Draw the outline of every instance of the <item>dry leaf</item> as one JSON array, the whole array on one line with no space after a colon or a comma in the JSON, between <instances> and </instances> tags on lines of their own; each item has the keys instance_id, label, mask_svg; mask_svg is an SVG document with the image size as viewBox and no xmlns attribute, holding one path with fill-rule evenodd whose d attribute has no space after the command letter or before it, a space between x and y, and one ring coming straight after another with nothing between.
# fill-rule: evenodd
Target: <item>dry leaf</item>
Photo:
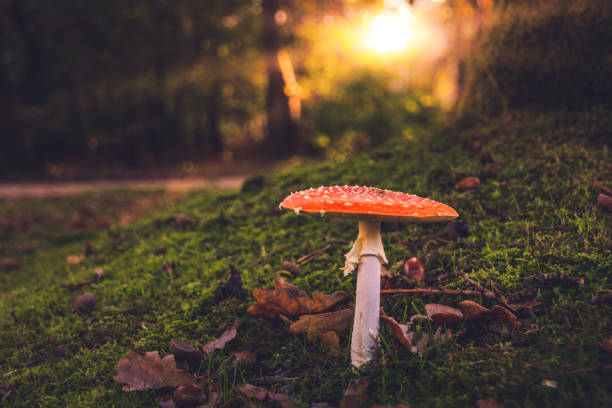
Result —
<instances>
[{"instance_id":1,"label":"dry leaf","mask_svg":"<svg viewBox=\"0 0 612 408\"><path fill-rule=\"evenodd\" d=\"M20 269L22 265L23 264L19 261L15 259L9 258L5 258L0 260L0 271L4 271Z\"/></svg>"},{"instance_id":2,"label":"dry leaf","mask_svg":"<svg viewBox=\"0 0 612 408\"><path fill-rule=\"evenodd\" d=\"M249 367L254 365L257 361L257 357L255 353L247 350L241 351L234 354L227 360L227 365L231 367L239 366L243 365Z\"/></svg>"},{"instance_id":3,"label":"dry leaf","mask_svg":"<svg viewBox=\"0 0 612 408\"><path fill-rule=\"evenodd\" d=\"M77 264L81 262L85 259L85 255L83 254L79 254L77 255L70 255L66 257L66 260L69 265L73 265Z\"/></svg>"},{"instance_id":4,"label":"dry leaf","mask_svg":"<svg viewBox=\"0 0 612 408\"><path fill-rule=\"evenodd\" d=\"M219 302L227 298L234 297L240 299L244 299L246 295L243 289L241 277L240 272L232 265L230 265L226 276L229 275L228 279L220 284L215 290L215 302Z\"/></svg>"},{"instance_id":5,"label":"dry leaf","mask_svg":"<svg viewBox=\"0 0 612 408\"><path fill-rule=\"evenodd\" d=\"M467 300L461 302L458 306L462 313L465 319L471 319L476 318L484 314L488 314L490 310L473 301Z\"/></svg>"},{"instance_id":6,"label":"dry leaf","mask_svg":"<svg viewBox=\"0 0 612 408\"><path fill-rule=\"evenodd\" d=\"M190 374L177 369L175 360L172 354L160 359L158 351L147 352L144 356L132 350L129 358L121 359L116 366L117 375L113 377L116 381L127 384L123 387L124 391L142 391L148 389L157 389L165 387L177 387L185 383L190 383L194 381L194 377Z\"/></svg>"},{"instance_id":7,"label":"dry leaf","mask_svg":"<svg viewBox=\"0 0 612 408\"><path fill-rule=\"evenodd\" d=\"M491 397L481 399L476 402L478 408L498 408L498 405L495 399Z\"/></svg>"},{"instance_id":8,"label":"dry leaf","mask_svg":"<svg viewBox=\"0 0 612 408\"><path fill-rule=\"evenodd\" d=\"M279 403L282 408L290 408L294 405L287 394L274 393L263 388L250 384L244 384L236 388L237 392L246 397L251 399L255 399L261 401L275 401Z\"/></svg>"},{"instance_id":9,"label":"dry leaf","mask_svg":"<svg viewBox=\"0 0 612 408\"><path fill-rule=\"evenodd\" d=\"M339 339L337 334L334 330L320 334L320 339L322 346L332 355L338 355L341 351L339 343Z\"/></svg>"},{"instance_id":10,"label":"dry leaf","mask_svg":"<svg viewBox=\"0 0 612 408\"><path fill-rule=\"evenodd\" d=\"M612 353L612 337L609 337L609 338L602 340L599 344L602 349L610 353Z\"/></svg>"},{"instance_id":11,"label":"dry leaf","mask_svg":"<svg viewBox=\"0 0 612 408\"><path fill-rule=\"evenodd\" d=\"M433 321L437 323L455 323L463 319L463 315L461 311L457 309L445 305L437 304L426 304L426 311L429 318Z\"/></svg>"},{"instance_id":12,"label":"dry leaf","mask_svg":"<svg viewBox=\"0 0 612 408\"><path fill-rule=\"evenodd\" d=\"M276 278L274 282L274 290L258 289L253 290L253 296L256 300L257 304L250 307L247 312L251 315L270 318L274 317L278 314L282 314L288 316L297 316L324 312L349 299L348 293L340 291L330 295L326 295L320 292L313 292L311 299L304 291L280 278Z\"/></svg>"},{"instance_id":13,"label":"dry leaf","mask_svg":"<svg viewBox=\"0 0 612 408\"><path fill-rule=\"evenodd\" d=\"M216 349L223 349L227 343L235 338L237 334L237 330L244 320L238 319L234 321L234 322L231 328L223 333L219 338L212 341L202 346L202 350L207 354L209 354Z\"/></svg>"},{"instance_id":14,"label":"dry leaf","mask_svg":"<svg viewBox=\"0 0 612 408\"><path fill-rule=\"evenodd\" d=\"M353 308L348 308L338 311L324 313L313 315L306 315L300 316L299 320L290 326L289 331L293 334L307 333L309 340L318 337L322 334L331 331L335 331L337 334L343 332L349 328L353 317Z\"/></svg>"},{"instance_id":15,"label":"dry leaf","mask_svg":"<svg viewBox=\"0 0 612 408\"><path fill-rule=\"evenodd\" d=\"M413 333L410 333L410 337L408 334L408 325L399 324L394 318L390 317L385 314L384 310L381 309L381 319L386 323L400 343L410 350L413 351L413 346L411 340Z\"/></svg>"},{"instance_id":16,"label":"dry leaf","mask_svg":"<svg viewBox=\"0 0 612 408\"><path fill-rule=\"evenodd\" d=\"M366 404L367 400L367 395L366 391L369 384L369 380L365 379L360 380L354 380L349 383L340 404L340 408L359 408L367 406Z\"/></svg>"},{"instance_id":17,"label":"dry leaf","mask_svg":"<svg viewBox=\"0 0 612 408\"><path fill-rule=\"evenodd\" d=\"M521 324L514 314L507 309L499 305L495 305L490 309L489 315L505 321L514 328L518 328Z\"/></svg>"},{"instance_id":18,"label":"dry leaf","mask_svg":"<svg viewBox=\"0 0 612 408\"><path fill-rule=\"evenodd\" d=\"M466 177L459 182L455 185L455 189L459 191L460 192L472 191L477 190L480 184L480 179L477 177Z\"/></svg>"}]
</instances>

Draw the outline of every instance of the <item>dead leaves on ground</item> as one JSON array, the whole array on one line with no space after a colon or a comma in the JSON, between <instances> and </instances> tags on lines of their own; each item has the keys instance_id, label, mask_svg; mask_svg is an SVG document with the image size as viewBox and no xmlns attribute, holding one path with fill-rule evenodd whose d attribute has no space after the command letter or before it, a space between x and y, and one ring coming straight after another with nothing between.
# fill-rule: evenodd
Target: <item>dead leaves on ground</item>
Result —
<instances>
[{"instance_id":1,"label":"dead leaves on ground","mask_svg":"<svg viewBox=\"0 0 612 408\"><path fill-rule=\"evenodd\" d=\"M348 293L341 291L335 292L330 295L326 295L320 292L313 292L311 299L304 291L280 278L276 278L274 282L274 290L260 289L253 290L253 296L257 303L249 308L247 313L255 317L273 318L280 314L287 316L297 316L325 312L342 303L347 301L349 297Z\"/></svg>"},{"instance_id":2,"label":"dead leaves on ground","mask_svg":"<svg viewBox=\"0 0 612 408\"><path fill-rule=\"evenodd\" d=\"M367 388L369 384L369 380L365 379L359 380L354 380L349 383L341 401L340 406L342 408L356 408L365 407L368 399L367 392Z\"/></svg>"},{"instance_id":3,"label":"dead leaves on ground","mask_svg":"<svg viewBox=\"0 0 612 408\"><path fill-rule=\"evenodd\" d=\"M126 391L143 391L149 389L157 389L165 387L177 387L186 383L191 383L195 380L192 375L177 368L174 355L170 354L160 359L158 351L147 352L143 355L135 351L132 351L129 358L122 359L117 363L116 368L117 373L113 378L118 382L127 384L122 388Z\"/></svg>"},{"instance_id":4,"label":"dead leaves on ground","mask_svg":"<svg viewBox=\"0 0 612 408\"><path fill-rule=\"evenodd\" d=\"M520 323L514 314L507 309L499 305L495 305L488 309L473 301L469 300L464 300L458 305L459 309L439 304L427 304L426 307L427 314L431 320L437 323L455 323L464 320L470 320L479 318L483 316L488 316L502 320L514 328L518 328Z\"/></svg>"},{"instance_id":5,"label":"dead leaves on ground","mask_svg":"<svg viewBox=\"0 0 612 408\"><path fill-rule=\"evenodd\" d=\"M348 308L337 311L312 315L304 315L300 316L299 320L291 325L289 331L294 335L306 333L309 340L313 340L313 338L317 338L326 333L333 331L337 333L342 333L350 327L353 316L353 308Z\"/></svg>"},{"instance_id":6,"label":"dead leaves on ground","mask_svg":"<svg viewBox=\"0 0 612 408\"><path fill-rule=\"evenodd\" d=\"M202 350L209 355L215 350L219 349L223 349L227 343L235 338L237 334L237 330L243 322L240 318L239 320L235 320L231 328L226 331L218 338L202 346Z\"/></svg>"},{"instance_id":7,"label":"dead leaves on ground","mask_svg":"<svg viewBox=\"0 0 612 408\"><path fill-rule=\"evenodd\" d=\"M5 258L0 260L0 271L7 271L20 269L22 267L22 263L19 261L15 259L9 258Z\"/></svg>"},{"instance_id":8,"label":"dead leaves on ground","mask_svg":"<svg viewBox=\"0 0 612 408\"><path fill-rule=\"evenodd\" d=\"M289 398L288 394L276 393L272 392L262 387L260 387L250 384L244 384L235 388L236 393L245 397L248 399L254 399L265 403L273 401L278 402L282 408L290 408L294 406L293 402Z\"/></svg>"}]
</instances>

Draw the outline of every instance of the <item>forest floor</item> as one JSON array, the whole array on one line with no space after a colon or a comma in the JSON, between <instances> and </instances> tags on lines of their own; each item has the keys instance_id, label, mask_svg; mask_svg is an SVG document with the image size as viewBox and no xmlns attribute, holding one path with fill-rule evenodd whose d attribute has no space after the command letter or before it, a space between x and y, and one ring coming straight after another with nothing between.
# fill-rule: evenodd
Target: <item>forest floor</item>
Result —
<instances>
[{"instance_id":1,"label":"forest floor","mask_svg":"<svg viewBox=\"0 0 612 408\"><path fill-rule=\"evenodd\" d=\"M172 395L173 386L127 392L115 378L117 362L130 356L134 363L142 353L152 351L167 355L173 338L202 346L229 332L214 351L199 352L182 374L168 366L172 376L192 375L210 397L218 395L218 406L294 405L302 408L318 402L343 407L405 404L412 407L485 406L522 407L612 406L611 302L612 240L611 217L596 205L598 194L610 188L612 111L595 109L581 113L513 114L484 125L435 129L412 139L402 139L339 163L325 162L295 166L267 176L248 178L239 191L206 191L175 195L153 191L121 191L80 194L67 199L0 201L0 406L31 407L155 406ZM446 224L383 224L383 239L390 273L397 277L406 257L419 256L428 274L424 282L410 284L392 277L387 284L399 288L478 290L460 271L489 290L494 288L511 300L527 301L530 307L517 307L514 327L494 317L438 323L419 318L409 327L419 351L415 354L396 339L394 332L382 324L380 357L359 371L350 368L350 327L338 327L339 351L318 339L289 333L288 325L298 317L263 319L247 314L253 288L269 288L280 275L307 293L344 291L355 294L355 276L342 277L343 256L358 233L354 221L282 212L277 204L291 191L331 184L369 185L418 194L452 205L470 226L469 236L456 239L448 236ZM381 296L385 313L405 325L412 315L425 314L434 303L455 307L466 298L488 307L506 307L502 297L404 294ZM454 185L468 176L480 176L481 184L473 191L458 192ZM239 272L245 296L233 285L225 285L232 265ZM96 296L88 309L75 300L87 292ZM301 266L293 276L280 268L285 260ZM351 383L358 397L342 397ZM236 364L237 356L249 355L243 364ZM244 320L234 333L231 328L236 320Z\"/></svg>"}]
</instances>

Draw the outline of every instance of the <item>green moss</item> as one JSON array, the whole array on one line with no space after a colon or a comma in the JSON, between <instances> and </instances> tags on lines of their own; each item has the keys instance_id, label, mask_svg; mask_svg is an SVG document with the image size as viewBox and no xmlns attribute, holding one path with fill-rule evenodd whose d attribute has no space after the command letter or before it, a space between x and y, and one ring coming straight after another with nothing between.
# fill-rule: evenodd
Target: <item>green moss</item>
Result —
<instances>
[{"instance_id":1,"label":"green moss","mask_svg":"<svg viewBox=\"0 0 612 408\"><path fill-rule=\"evenodd\" d=\"M428 196L454 206L471 227L471 236L458 242L444 240L445 224L384 225L383 241L393 269L407 256L421 256L430 277L461 269L483 284L491 280L506 294L527 287L537 273L559 271L585 279L583 287L544 287L540 298L548 311L542 315L525 317L521 331L509 331L497 323L469 322L452 329L466 333L458 338L431 346L419 357L408 353L384 328L381 363L357 373L349 369L349 333L341 335L342 355L332 360L319 345L288 334L284 322L246 318L237 338L202 362L198 374L214 372L225 358L265 330L273 334L252 348L260 359L257 369L224 370L220 375L224 400L229 399L232 386L288 369L298 379L289 383L292 396L300 407L317 400L337 405L350 379L370 378L370 403L392 404L402 402L425 407L474 406L476 399L492 396L504 407L547 406L610 405L609 377L592 369L612 359L596 343L612 335L610 304L589 305L593 292L611 289L607 277L612 267L610 218L596 207L597 190L585 181L606 180L610 173L611 153L598 136L610 118L610 112L602 109L571 115L524 116L498 120L480 128L449 128L411 142L394 142L370 155L360 155L338 165L329 162L299 166L250 183L242 192L196 193L177 205L126 227L84 236L52 238L25 256L14 247L15 233L3 234L4 256L17 256L25 262L23 270L4 272L0 298L0 363L3 383L18 382L1 403L10 406L154 406L166 391L126 393L113 379L115 363L133 348L166 352L171 338L204 343L220 335L235 318L244 318L251 300L214 302L214 291L231 263L241 272L245 288L270 287L282 261L292 261L325 245L325 236L350 241L356 237L357 227L352 221L304 216L278 210L278 204L290 191L327 184L366 184ZM301 275L292 281L306 291L354 291L355 277L344 279L340 270L348 245L334 240L327 251L302 267ZM484 182L477 193L457 193L452 186L463 177L484 172L478 153L465 148L465 141L477 134L498 158L497 176ZM382 301L387 313L404 322L414 313L423 313L428 301L455 305L458 298L393 296ZM91 314L71 314L72 301L85 290L94 293L99 301ZM72 294L59 285L90 277L94 267L104 267L102 280ZM78 265L66 266L65 256L79 251L86 239L94 239L97 252ZM182 229L159 222L177 211L192 218L193 224ZM448 288L470 288L461 278L443 281ZM559 385L554 390L541 385L541 379L554 379ZM436 327L424 323L418 330L433 334ZM158 257L150 252L162 244L167 251ZM161 267L173 263L173 277ZM266 386L278 389L283 383Z\"/></svg>"}]
</instances>

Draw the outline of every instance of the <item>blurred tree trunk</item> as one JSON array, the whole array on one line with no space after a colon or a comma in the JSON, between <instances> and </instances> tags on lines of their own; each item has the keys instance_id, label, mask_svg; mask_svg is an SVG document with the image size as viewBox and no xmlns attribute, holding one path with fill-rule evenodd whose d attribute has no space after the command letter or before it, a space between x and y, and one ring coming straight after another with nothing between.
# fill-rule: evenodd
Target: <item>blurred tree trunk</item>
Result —
<instances>
[{"instance_id":1,"label":"blurred tree trunk","mask_svg":"<svg viewBox=\"0 0 612 408\"><path fill-rule=\"evenodd\" d=\"M275 157L288 156L296 151L298 139L296 124L291 117L287 95L284 93L285 83L278 62L277 56L280 49L280 44L278 28L275 21L275 14L278 8L278 0L262 0L263 36L262 43L267 66L268 84L266 99L266 105L268 126L267 141L268 152Z\"/></svg>"},{"instance_id":2,"label":"blurred tree trunk","mask_svg":"<svg viewBox=\"0 0 612 408\"><path fill-rule=\"evenodd\" d=\"M211 152L216 155L222 152L223 148L222 136L219 130L220 99L221 97L221 83L216 79L211 85L208 97L208 103L209 103L206 115L207 115L207 137Z\"/></svg>"}]
</instances>

